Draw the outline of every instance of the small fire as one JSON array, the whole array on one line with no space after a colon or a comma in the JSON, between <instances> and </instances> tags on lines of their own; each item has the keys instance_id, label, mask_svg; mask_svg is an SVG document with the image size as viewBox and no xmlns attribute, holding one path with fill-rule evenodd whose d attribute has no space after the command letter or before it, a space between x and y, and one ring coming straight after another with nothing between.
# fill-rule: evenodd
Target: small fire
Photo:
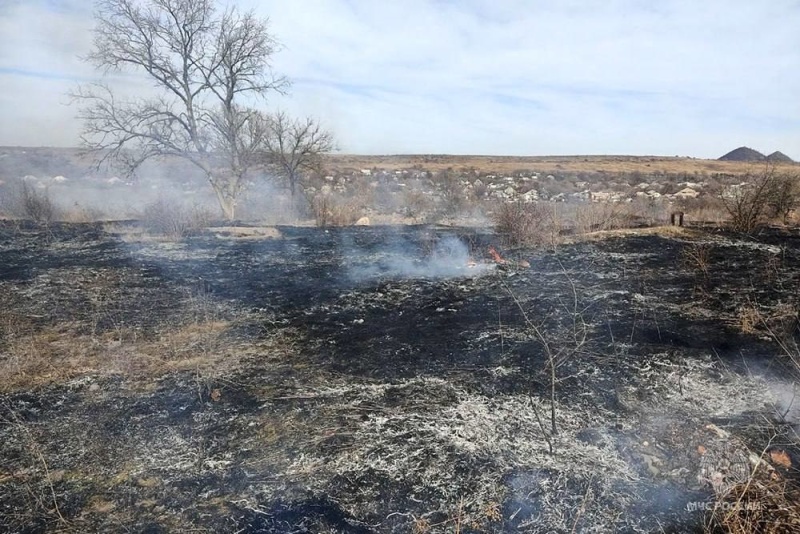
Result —
<instances>
[{"instance_id":1,"label":"small fire","mask_svg":"<svg viewBox=\"0 0 800 534\"><path fill-rule=\"evenodd\" d=\"M489 246L488 251L489 253L492 257L495 262L499 264L503 264L506 263L506 260L502 258L495 248L493 246Z\"/></svg>"}]
</instances>

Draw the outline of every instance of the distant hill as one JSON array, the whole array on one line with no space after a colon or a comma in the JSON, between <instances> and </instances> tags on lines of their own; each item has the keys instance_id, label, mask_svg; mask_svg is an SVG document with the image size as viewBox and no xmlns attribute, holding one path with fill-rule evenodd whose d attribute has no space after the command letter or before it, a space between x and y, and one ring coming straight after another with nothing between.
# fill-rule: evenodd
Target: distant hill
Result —
<instances>
[{"instance_id":1,"label":"distant hill","mask_svg":"<svg viewBox=\"0 0 800 534\"><path fill-rule=\"evenodd\" d=\"M766 157L765 155L753 149L742 146L726 154L719 158L720 161L733 161L742 162L763 161Z\"/></svg>"},{"instance_id":2,"label":"distant hill","mask_svg":"<svg viewBox=\"0 0 800 534\"><path fill-rule=\"evenodd\" d=\"M779 151L776 151L766 156L766 160L777 162L793 163L794 162L791 158Z\"/></svg>"}]
</instances>

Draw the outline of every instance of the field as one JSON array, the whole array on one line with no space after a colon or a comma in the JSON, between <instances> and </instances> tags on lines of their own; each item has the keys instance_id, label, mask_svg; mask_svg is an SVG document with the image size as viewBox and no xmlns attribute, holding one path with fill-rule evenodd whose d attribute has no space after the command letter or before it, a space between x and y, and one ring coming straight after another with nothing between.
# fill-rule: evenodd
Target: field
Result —
<instances>
[{"instance_id":1,"label":"field","mask_svg":"<svg viewBox=\"0 0 800 534\"><path fill-rule=\"evenodd\" d=\"M181 240L147 239L133 223L35 224L6 220L0 227L0 530L12 532L171 532L702 532L745 524L766 532L797 531L797 327L800 237L795 228L767 229L754 238L702 226L601 232L547 248L506 247L490 229L427 225L324 228L285 226L237 232L207 230Z\"/></svg>"},{"instance_id":2,"label":"field","mask_svg":"<svg viewBox=\"0 0 800 534\"><path fill-rule=\"evenodd\" d=\"M418 167L426 170L437 171L449 168L476 170L480 172L489 172L510 173L522 170L533 170L543 173L593 173L614 174L629 173L652 174L699 175L719 173L735 175L745 174L759 168L758 163L723 161L683 157L641 156L505 156L413 155L381 156L335 155L327 156L326 165L333 169L367 169L376 168L393 170ZM791 169L797 168L797 164L780 164L780 168Z\"/></svg>"}]
</instances>

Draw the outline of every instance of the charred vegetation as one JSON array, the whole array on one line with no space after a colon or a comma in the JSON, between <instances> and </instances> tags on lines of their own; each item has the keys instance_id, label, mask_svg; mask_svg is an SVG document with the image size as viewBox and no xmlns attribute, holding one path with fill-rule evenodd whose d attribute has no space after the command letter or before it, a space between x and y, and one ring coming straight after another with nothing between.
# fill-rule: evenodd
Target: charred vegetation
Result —
<instances>
[{"instance_id":1,"label":"charred vegetation","mask_svg":"<svg viewBox=\"0 0 800 534\"><path fill-rule=\"evenodd\" d=\"M467 531L694 530L766 522L771 510L795 506L798 410L792 392L797 375L798 235L773 231L749 239L727 231L609 232L602 238L551 247L503 246L494 232L435 226L320 228L280 227L271 235L245 239L204 232L177 241L128 241L96 224L4 224L0 228L1 341L0 430L2 529L63 531L198 528L235 532L424 532ZM743 494L766 508L725 508L735 515L707 512L705 503L735 502ZM739 458L756 459L745 475L731 468ZM790 526L791 512L779 519Z\"/></svg>"}]
</instances>

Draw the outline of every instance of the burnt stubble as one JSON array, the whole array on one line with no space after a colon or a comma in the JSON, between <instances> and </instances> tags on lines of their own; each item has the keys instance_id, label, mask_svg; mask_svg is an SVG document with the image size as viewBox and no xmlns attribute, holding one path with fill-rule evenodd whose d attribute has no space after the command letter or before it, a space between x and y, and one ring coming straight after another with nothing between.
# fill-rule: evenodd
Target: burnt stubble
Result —
<instances>
[{"instance_id":1,"label":"burnt stubble","mask_svg":"<svg viewBox=\"0 0 800 534\"><path fill-rule=\"evenodd\" d=\"M157 533L190 528L221 532L378 532L702 531L704 511L687 511L687 503L714 501L716 488L702 478L705 458L779 445L795 458L797 410L790 398L796 371L789 356L796 336L799 239L775 230L754 238L698 229L667 233L622 232L547 249L503 249L496 235L479 229L427 226L330 228L279 227L275 238L239 239L205 233L178 241L128 239L111 227L94 224L29 225L0 221L0 530L17 532L134 530ZM539 422L551 412L547 344L557 355L555 407L557 434ZM708 249L704 270L686 260L699 241ZM506 261L496 264L487 247L496 246ZM586 339L576 343L579 323Z\"/></svg>"}]
</instances>

